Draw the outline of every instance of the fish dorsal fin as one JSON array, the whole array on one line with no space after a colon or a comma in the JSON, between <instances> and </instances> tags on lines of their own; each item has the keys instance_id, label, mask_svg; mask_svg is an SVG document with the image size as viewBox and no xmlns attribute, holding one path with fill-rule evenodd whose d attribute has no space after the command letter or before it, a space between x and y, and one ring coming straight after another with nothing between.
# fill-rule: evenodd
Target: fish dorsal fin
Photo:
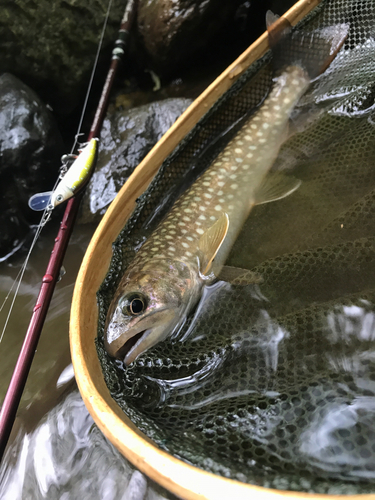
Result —
<instances>
[{"instance_id":1,"label":"fish dorsal fin","mask_svg":"<svg viewBox=\"0 0 375 500\"><path fill-rule=\"evenodd\" d=\"M223 266L218 276L218 279L235 285L239 285L258 284L263 282L263 279L261 275L248 269L241 268L230 266Z\"/></svg>"},{"instance_id":2,"label":"fish dorsal fin","mask_svg":"<svg viewBox=\"0 0 375 500\"><path fill-rule=\"evenodd\" d=\"M266 13L266 27L268 28L274 24L274 23L281 17L270 10L269 9Z\"/></svg>"},{"instance_id":3,"label":"fish dorsal fin","mask_svg":"<svg viewBox=\"0 0 375 500\"><path fill-rule=\"evenodd\" d=\"M229 226L229 218L227 213L223 213L220 217L201 237L199 241L199 248L201 255L200 270L203 275L207 275L211 267L212 263L220 248L228 232Z\"/></svg>"},{"instance_id":4,"label":"fish dorsal fin","mask_svg":"<svg viewBox=\"0 0 375 500\"><path fill-rule=\"evenodd\" d=\"M269 44L271 48L275 47L286 35L290 33L292 28L290 22L285 17L281 17L277 15L270 10L266 11L266 25L268 34Z\"/></svg>"},{"instance_id":5,"label":"fish dorsal fin","mask_svg":"<svg viewBox=\"0 0 375 500\"><path fill-rule=\"evenodd\" d=\"M301 184L301 181L291 176L288 176L278 173L268 175L258 189L255 196L255 204L257 205L267 203L278 200L282 199L288 196L298 189Z\"/></svg>"}]
</instances>

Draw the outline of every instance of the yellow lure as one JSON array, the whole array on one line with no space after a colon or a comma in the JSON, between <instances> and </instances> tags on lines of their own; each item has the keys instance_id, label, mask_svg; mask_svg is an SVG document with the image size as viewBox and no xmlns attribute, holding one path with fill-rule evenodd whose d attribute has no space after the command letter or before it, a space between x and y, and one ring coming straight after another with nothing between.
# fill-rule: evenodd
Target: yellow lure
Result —
<instances>
[{"instance_id":1,"label":"yellow lure","mask_svg":"<svg viewBox=\"0 0 375 500\"><path fill-rule=\"evenodd\" d=\"M80 153L67 172L63 177L53 192L38 193L32 196L29 200L29 207L35 210L43 210L49 206L53 208L72 197L86 182L91 172L96 160L99 139L93 138L88 143L80 152Z\"/></svg>"}]
</instances>

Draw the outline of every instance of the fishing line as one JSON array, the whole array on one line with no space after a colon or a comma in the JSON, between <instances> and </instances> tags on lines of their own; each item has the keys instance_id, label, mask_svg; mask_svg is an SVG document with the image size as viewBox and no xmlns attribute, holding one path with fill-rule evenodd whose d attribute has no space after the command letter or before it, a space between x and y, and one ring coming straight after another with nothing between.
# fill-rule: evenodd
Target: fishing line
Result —
<instances>
[{"instance_id":1,"label":"fishing line","mask_svg":"<svg viewBox=\"0 0 375 500\"><path fill-rule=\"evenodd\" d=\"M15 286L17 284L15 291L0 337L0 344L3 338L21 285L26 268L33 250L45 225L51 217L52 207L47 206L44 210L28 252L26 257L10 289L2 303L0 309L0 313L1 313ZM82 135L80 132L82 125L96 70L101 50L113 0L109 0L96 54L85 98L75 139L70 154L73 153L77 145L79 136ZM60 169L60 174L53 187L52 192L55 190L62 176L62 169Z\"/></svg>"},{"instance_id":2,"label":"fishing line","mask_svg":"<svg viewBox=\"0 0 375 500\"><path fill-rule=\"evenodd\" d=\"M108 20L113 0L109 0L109 2L104 22L97 51L88 87L79 124L78 127L77 133L75 136L75 140L71 150L71 154L72 154L77 144L79 135L81 135L80 131L85 113L91 89L98 63L98 61L101 49Z\"/></svg>"},{"instance_id":3,"label":"fishing line","mask_svg":"<svg viewBox=\"0 0 375 500\"><path fill-rule=\"evenodd\" d=\"M3 310L4 306L8 299L13 289L15 284L17 283L16 289L9 309L7 317L5 321L3 329L0 336L0 343L1 343L9 321L14 305L16 299L18 295L19 289L28 263L32 252L40 235L43 228L49 219L52 211L48 206L44 211L40 222L35 233L33 240L31 244L27 255L21 267L13 284L3 302L0 309L0 313Z\"/></svg>"}]
</instances>

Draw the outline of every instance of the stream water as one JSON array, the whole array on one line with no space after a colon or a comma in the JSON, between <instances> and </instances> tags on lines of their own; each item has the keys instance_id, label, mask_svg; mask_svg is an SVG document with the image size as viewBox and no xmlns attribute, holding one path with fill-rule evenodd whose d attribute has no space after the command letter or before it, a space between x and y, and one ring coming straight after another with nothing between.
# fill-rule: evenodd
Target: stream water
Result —
<instances>
[{"instance_id":1,"label":"stream water","mask_svg":"<svg viewBox=\"0 0 375 500\"><path fill-rule=\"evenodd\" d=\"M84 404L75 384L69 349L69 319L71 300L75 281L80 264L94 228L86 226L76 226L64 262L66 273L57 285L22 399L7 451L0 466L0 497L5 500L89 498L98 500L153 499L164 498L163 491L133 468L105 438L95 425ZM44 273L58 228L59 214L45 228L32 254L7 328L0 346L0 401L4 398L39 290L41 277ZM0 264L0 303L4 300L16 277L25 256L20 255ZM11 294L0 316L2 329L12 297Z\"/></svg>"}]
</instances>

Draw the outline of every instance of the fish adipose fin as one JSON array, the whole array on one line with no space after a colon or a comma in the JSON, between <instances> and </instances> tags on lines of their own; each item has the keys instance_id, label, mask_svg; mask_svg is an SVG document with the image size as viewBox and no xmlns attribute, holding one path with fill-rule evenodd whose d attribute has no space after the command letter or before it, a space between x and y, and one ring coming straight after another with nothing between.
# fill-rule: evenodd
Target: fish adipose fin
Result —
<instances>
[{"instance_id":1,"label":"fish adipose fin","mask_svg":"<svg viewBox=\"0 0 375 500\"><path fill-rule=\"evenodd\" d=\"M199 241L199 248L201 255L200 270L203 275L208 275L213 261L219 250L227 234L229 227L229 216L224 212L220 217L202 236Z\"/></svg>"},{"instance_id":2,"label":"fish adipose fin","mask_svg":"<svg viewBox=\"0 0 375 500\"><path fill-rule=\"evenodd\" d=\"M298 189L301 184L301 181L291 176L286 176L282 174L278 173L274 173L267 176L256 192L255 203L257 205L263 204L282 199L288 196Z\"/></svg>"},{"instance_id":3,"label":"fish adipose fin","mask_svg":"<svg viewBox=\"0 0 375 500\"><path fill-rule=\"evenodd\" d=\"M218 279L222 281L225 281L231 284L238 285L260 284L264 281L262 277L259 273L253 272L248 269L241 268L230 266L223 266L219 274Z\"/></svg>"},{"instance_id":4,"label":"fish adipose fin","mask_svg":"<svg viewBox=\"0 0 375 500\"><path fill-rule=\"evenodd\" d=\"M301 66L307 73L311 80L323 73L333 60L344 43L349 31L349 24L338 24L308 32L300 30L292 30L289 21L283 17L277 18L273 13L269 11L266 16L267 28L270 48L273 50L273 60L274 70L276 74L280 73L287 67L293 65Z\"/></svg>"}]
</instances>

